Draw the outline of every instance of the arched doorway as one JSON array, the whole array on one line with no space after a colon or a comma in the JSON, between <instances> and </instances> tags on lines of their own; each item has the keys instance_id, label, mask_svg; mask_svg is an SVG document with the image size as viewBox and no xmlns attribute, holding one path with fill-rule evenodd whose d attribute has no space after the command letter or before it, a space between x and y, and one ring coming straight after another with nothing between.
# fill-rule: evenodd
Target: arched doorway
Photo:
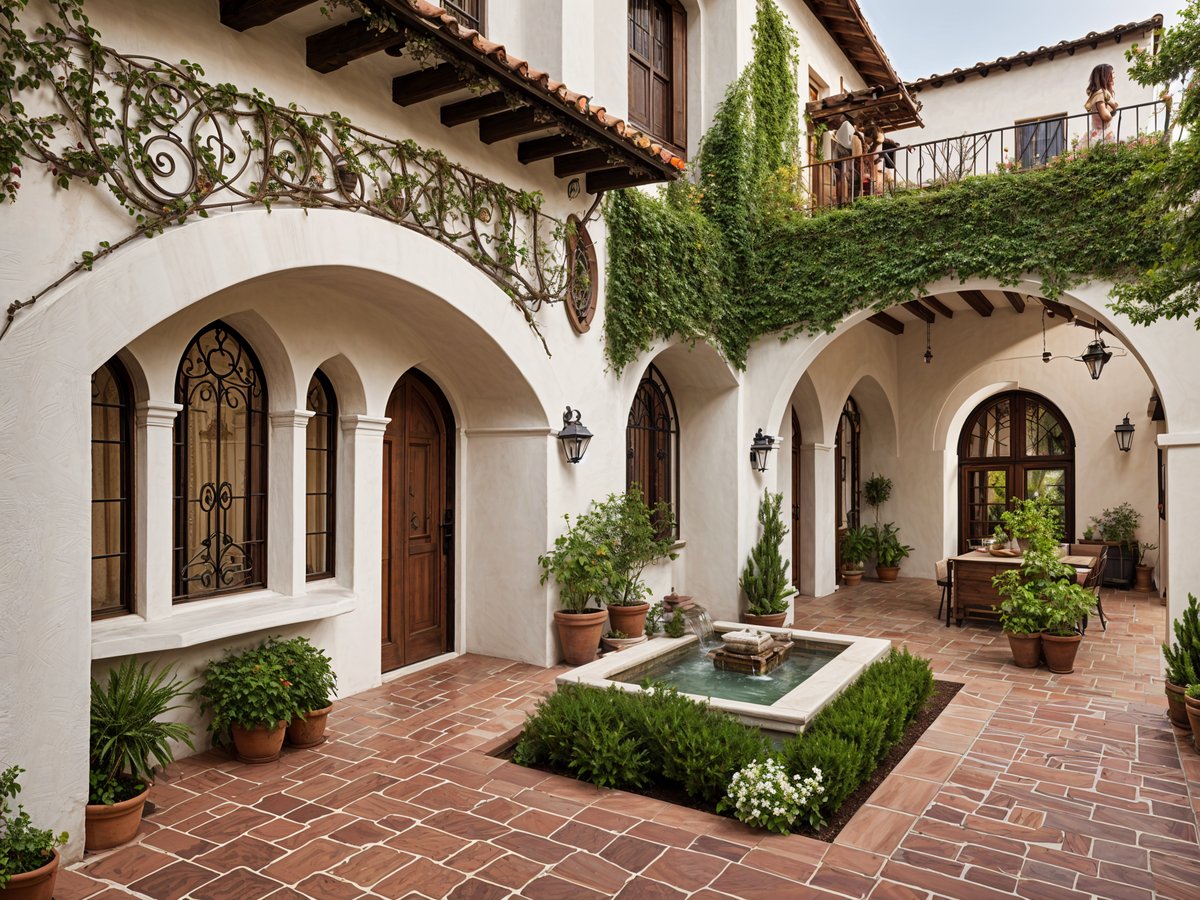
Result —
<instances>
[{"instance_id":1,"label":"arched doorway","mask_svg":"<svg viewBox=\"0 0 1200 900\"><path fill-rule=\"evenodd\" d=\"M1051 496L1058 510L1066 538L1074 534L1074 463L1075 441L1068 421L1059 409L1045 397L1026 391L1010 391L984 400L967 419L959 440L959 552L965 552L972 543L991 535L1012 498L1026 499L1038 494Z\"/></svg>"},{"instance_id":2,"label":"arched doorway","mask_svg":"<svg viewBox=\"0 0 1200 900\"><path fill-rule=\"evenodd\" d=\"M861 454L860 439L862 420L858 405L852 396L846 402L840 415L835 440L835 464L834 483L836 487L835 506L836 533L834 547L834 569L838 569L842 539L847 529L860 526L860 458Z\"/></svg>"},{"instance_id":3,"label":"arched doorway","mask_svg":"<svg viewBox=\"0 0 1200 900\"><path fill-rule=\"evenodd\" d=\"M381 663L384 672L448 652L453 646L453 611L454 441L455 429L453 415L443 393L429 377L414 369L399 378L387 404L388 423L384 437L382 481L383 503Z\"/></svg>"},{"instance_id":4,"label":"arched doorway","mask_svg":"<svg viewBox=\"0 0 1200 900\"><path fill-rule=\"evenodd\" d=\"M649 364L639 384L627 420L627 467L626 490L638 485L647 504L652 508L660 502L665 502L675 515L675 536L680 535L679 454L679 427L674 398L664 377L655 365Z\"/></svg>"}]
</instances>

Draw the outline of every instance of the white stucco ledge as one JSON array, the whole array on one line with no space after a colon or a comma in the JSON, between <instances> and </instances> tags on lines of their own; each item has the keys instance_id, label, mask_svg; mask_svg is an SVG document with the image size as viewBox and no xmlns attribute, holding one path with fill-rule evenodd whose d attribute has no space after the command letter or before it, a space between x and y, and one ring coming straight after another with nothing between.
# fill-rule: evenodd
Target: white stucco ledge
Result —
<instances>
[{"instance_id":1,"label":"white stucco ledge","mask_svg":"<svg viewBox=\"0 0 1200 900\"><path fill-rule=\"evenodd\" d=\"M257 591L176 607L168 617L150 622L136 615L97 621L92 624L92 659L101 659L190 647L239 635L338 616L354 611L357 605L357 597L353 592L339 588L320 588L295 597L267 591Z\"/></svg>"},{"instance_id":2,"label":"white stucco ledge","mask_svg":"<svg viewBox=\"0 0 1200 900\"><path fill-rule=\"evenodd\" d=\"M1162 447L1177 447L1200 446L1200 433L1168 433L1157 436L1157 446Z\"/></svg>"}]
</instances>

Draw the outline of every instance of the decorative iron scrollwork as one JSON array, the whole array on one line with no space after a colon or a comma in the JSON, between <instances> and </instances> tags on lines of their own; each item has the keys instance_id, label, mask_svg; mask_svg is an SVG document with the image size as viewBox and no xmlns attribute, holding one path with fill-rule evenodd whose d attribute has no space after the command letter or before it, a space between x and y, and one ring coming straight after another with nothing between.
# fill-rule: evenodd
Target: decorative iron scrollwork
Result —
<instances>
[{"instance_id":1,"label":"decorative iron scrollwork","mask_svg":"<svg viewBox=\"0 0 1200 900\"><path fill-rule=\"evenodd\" d=\"M576 332L581 334L589 331L596 312L598 292L598 265L593 242L583 222L573 215L568 218L567 235L567 274L566 307L569 320Z\"/></svg>"}]
</instances>

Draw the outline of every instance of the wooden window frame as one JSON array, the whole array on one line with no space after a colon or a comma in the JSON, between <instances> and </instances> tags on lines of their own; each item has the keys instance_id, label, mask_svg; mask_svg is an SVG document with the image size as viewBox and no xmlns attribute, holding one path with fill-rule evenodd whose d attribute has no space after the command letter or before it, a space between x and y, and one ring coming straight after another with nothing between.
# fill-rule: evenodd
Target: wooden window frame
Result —
<instances>
[{"instance_id":1,"label":"wooden window frame","mask_svg":"<svg viewBox=\"0 0 1200 900\"><path fill-rule=\"evenodd\" d=\"M324 450L310 446L306 434L305 460L306 464L305 531L305 562L307 570L312 561L308 557L308 537L317 534L325 534L325 556L320 569L305 573L307 582L332 578L336 576L336 495L338 415L338 406L336 393L331 382L319 367L314 373L312 379L317 382L325 393L327 413L314 412L314 416L309 421L309 426L321 419L325 419L326 443ZM325 502L325 530L321 532L312 531L308 518L308 497L321 494L307 492L307 475L308 457L311 452L324 452L326 457ZM310 401L305 407L312 411ZM313 392L310 384L308 396Z\"/></svg>"},{"instance_id":2,"label":"wooden window frame","mask_svg":"<svg viewBox=\"0 0 1200 900\"><path fill-rule=\"evenodd\" d=\"M671 62L669 79L671 119L669 133L661 134L648 122L633 113L632 106L632 80L628 86L629 113L628 118L630 123L680 156L686 156L687 140L687 12L678 0L649 0L652 8L656 3L667 7L671 15L670 42L668 53ZM627 8L627 60L646 66L654 73L653 61L635 53L629 36L632 29L632 0Z\"/></svg>"},{"instance_id":3,"label":"wooden window frame","mask_svg":"<svg viewBox=\"0 0 1200 900\"><path fill-rule=\"evenodd\" d=\"M135 448L134 399L131 377L124 365L115 355L100 368L108 368L117 387L120 430L118 443L121 448L119 470L122 509L120 517L122 556L120 569L121 605L91 611L91 619L97 620L130 614L134 611L134 594L135 588L134 567L135 553L134 514L135 500L134 496L135 482L133 469ZM93 554L90 559L109 558L114 554ZM100 501L93 494L92 507L98 502L112 502L110 497ZM93 445L97 442L93 429L91 441ZM98 405L93 397L91 407Z\"/></svg>"},{"instance_id":4,"label":"wooden window frame","mask_svg":"<svg viewBox=\"0 0 1200 900\"><path fill-rule=\"evenodd\" d=\"M267 579L268 531L269 396L264 370L250 343L235 329L218 319L205 326L189 340L181 357L176 376L175 401L183 406L174 423L174 448L173 599L174 604L190 603L225 595L265 588ZM246 413L259 419L248 423L246 439L246 499L261 497L257 516L253 515L252 503L246 502L243 544L254 545L254 555L250 560L251 568L245 582L190 594L187 589L186 569L195 556L186 544L187 507L195 498L189 496L188 483L190 471L188 464L189 406L184 387L185 379L193 377L184 372L184 365L197 342L210 333L218 330L235 340L258 381L260 399L255 409ZM256 433L262 438L256 443L254 438ZM218 568L218 581L222 572Z\"/></svg>"},{"instance_id":5,"label":"wooden window frame","mask_svg":"<svg viewBox=\"0 0 1200 900\"><path fill-rule=\"evenodd\" d=\"M669 385L656 366L649 364L635 392L627 423L627 458L626 491L633 487L637 470L634 438L640 432L650 434L651 451L667 464L665 484L638 482L646 504L653 508L660 500L665 500L674 514L675 520L674 538L679 538L681 525L680 482L680 434L678 413ZM638 415L639 410L652 409L660 403L663 408L664 427L656 427L653 423L643 422ZM645 394L653 394L649 403L642 399Z\"/></svg>"},{"instance_id":6,"label":"wooden window frame","mask_svg":"<svg viewBox=\"0 0 1200 900\"><path fill-rule=\"evenodd\" d=\"M967 486L967 473L982 468L1007 470L1007 505L1014 496L1025 498L1026 472L1039 469L1063 469L1065 481L1064 502L1064 538L1071 540L1075 532L1075 467L1076 443L1072 426L1059 407L1043 395L1028 391L1016 390L993 395L977 405L964 422L958 441L959 483L958 516L959 550L965 553L969 548L969 516ZM972 430L980 417L1004 400L1009 400L1010 432L1009 454L1003 456L972 456L968 454ZM1037 402L1056 418L1062 429L1068 452L1060 455L1035 456L1026 453L1026 408L1029 401Z\"/></svg>"}]
</instances>

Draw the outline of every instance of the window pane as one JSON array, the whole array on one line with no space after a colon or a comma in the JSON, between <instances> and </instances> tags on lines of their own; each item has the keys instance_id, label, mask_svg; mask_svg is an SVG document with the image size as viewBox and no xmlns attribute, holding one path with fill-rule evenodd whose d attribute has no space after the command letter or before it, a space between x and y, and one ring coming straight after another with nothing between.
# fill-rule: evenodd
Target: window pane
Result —
<instances>
[{"instance_id":1,"label":"window pane","mask_svg":"<svg viewBox=\"0 0 1200 900\"><path fill-rule=\"evenodd\" d=\"M1010 455L1011 441L1011 426L1010 403L1009 399L1003 399L987 409L978 417L972 428L968 446L968 457L975 459L994 457L1006 457Z\"/></svg>"},{"instance_id":2,"label":"window pane","mask_svg":"<svg viewBox=\"0 0 1200 900\"><path fill-rule=\"evenodd\" d=\"M132 478L131 471L132 404L127 377L121 364L114 357L92 376L91 512L92 572L92 615L101 615L127 610L130 605L132 580L129 551L129 497Z\"/></svg>"},{"instance_id":3,"label":"window pane","mask_svg":"<svg viewBox=\"0 0 1200 900\"><path fill-rule=\"evenodd\" d=\"M306 573L311 577L333 574L333 519L335 457L333 457L336 419L336 402L332 388L325 376L318 370L310 381L307 396L307 409L314 413L306 426L306 500L305 504L306 542Z\"/></svg>"},{"instance_id":4,"label":"window pane","mask_svg":"<svg viewBox=\"0 0 1200 900\"><path fill-rule=\"evenodd\" d=\"M676 470L678 427L673 400L666 384L656 367L649 366L634 397L627 424L627 490L637 483L647 503L652 506L660 500L665 501L673 510L677 520L676 535L678 531L679 506L678 501L678 474Z\"/></svg>"},{"instance_id":5,"label":"window pane","mask_svg":"<svg viewBox=\"0 0 1200 900\"><path fill-rule=\"evenodd\" d=\"M1066 437L1062 424L1055 415L1042 404L1031 398L1026 401L1025 426L1026 430L1026 446L1025 451L1027 456L1061 456L1066 454L1068 450Z\"/></svg>"}]
</instances>

